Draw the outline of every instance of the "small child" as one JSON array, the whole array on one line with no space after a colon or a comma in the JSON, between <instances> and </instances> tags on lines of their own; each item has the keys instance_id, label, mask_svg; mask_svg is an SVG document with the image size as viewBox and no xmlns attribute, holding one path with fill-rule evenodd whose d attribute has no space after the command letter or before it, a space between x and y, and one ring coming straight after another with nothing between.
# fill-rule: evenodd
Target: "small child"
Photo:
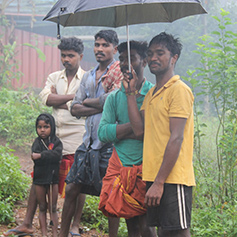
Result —
<instances>
[{"instance_id":1,"label":"small child","mask_svg":"<svg viewBox=\"0 0 237 237\"><path fill-rule=\"evenodd\" d=\"M35 184L35 188L37 199L39 206L39 217L40 227L42 232L42 236L47 236L47 227L46 220L47 206L46 193L48 196L49 207L52 228L53 232L53 237L57 236L58 221L57 208L58 191L59 173L59 169L60 161L62 157L62 150L63 148L62 143L59 138L55 134L55 121L52 115L45 113L40 114L36 120L36 131L38 135L34 142L32 146L32 153L31 157L34 162L33 184Z\"/></svg>"}]
</instances>

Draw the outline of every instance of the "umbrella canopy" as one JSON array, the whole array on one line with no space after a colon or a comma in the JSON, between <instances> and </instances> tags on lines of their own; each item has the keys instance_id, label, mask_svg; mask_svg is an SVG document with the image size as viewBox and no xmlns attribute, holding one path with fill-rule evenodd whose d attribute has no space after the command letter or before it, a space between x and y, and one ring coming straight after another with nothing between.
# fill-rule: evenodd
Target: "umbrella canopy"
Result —
<instances>
[{"instance_id":1,"label":"umbrella canopy","mask_svg":"<svg viewBox=\"0 0 237 237\"><path fill-rule=\"evenodd\" d=\"M206 13L206 12L201 5L199 0L58 0L43 20L49 20L58 23L58 38L60 38L60 30L59 23L63 26L94 26L117 27L127 25L127 43L129 40L128 25L145 23L160 22L172 22L176 20L187 16ZM130 54L129 43L128 46L128 51L129 71L131 71L130 58Z\"/></svg>"},{"instance_id":2,"label":"umbrella canopy","mask_svg":"<svg viewBox=\"0 0 237 237\"><path fill-rule=\"evenodd\" d=\"M201 5L199 0L98 0L58 0L56 3L43 20L47 20L59 23L63 26L94 26L117 27L134 24L158 22L172 22L176 20L187 16L206 13L206 12Z\"/></svg>"}]
</instances>

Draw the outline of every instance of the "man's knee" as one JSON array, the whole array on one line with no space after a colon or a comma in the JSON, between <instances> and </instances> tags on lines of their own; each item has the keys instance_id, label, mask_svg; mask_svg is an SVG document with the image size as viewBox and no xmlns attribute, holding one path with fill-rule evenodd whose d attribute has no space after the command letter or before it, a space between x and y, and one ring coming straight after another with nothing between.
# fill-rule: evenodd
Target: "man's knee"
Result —
<instances>
[{"instance_id":1,"label":"man's knee","mask_svg":"<svg viewBox=\"0 0 237 237\"><path fill-rule=\"evenodd\" d=\"M140 235L139 219L137 216L129 219L126 219L126 221L128 232L128 236L131 237L135 237Z\"/></svg>"},{"instance_id":2,"label":"man's knee","mask_svg":"<svg viewBox=\"0 0 237 237\"><path fill-rule=\"evenodd\" d=\"M70 183L66 185L65 194L65 198L70 199L78 198L76 197L79 195L80 189L80 185L78 184Z\"/></svg>"}]
</instances>

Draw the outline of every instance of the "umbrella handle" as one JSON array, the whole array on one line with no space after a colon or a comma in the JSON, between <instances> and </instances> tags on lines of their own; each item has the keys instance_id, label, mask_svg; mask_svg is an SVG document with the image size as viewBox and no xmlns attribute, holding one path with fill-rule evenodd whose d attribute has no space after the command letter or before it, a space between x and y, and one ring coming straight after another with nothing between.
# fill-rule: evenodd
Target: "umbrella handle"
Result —
<instances>
[{"instance_id":1,"label":"umbrella handle","mask_svg":"<svg viewBox=\"0 0 237 237\"><path fill-rule=\"evenodd\" d=\"M60 17L61 13L63 13L66 9L66 7L61 7L59 12L58 15L57 30L57 39L60 39L61 38L60 31Z\"/></svg>"},{"instance_id":2,"label":"umbrella handle","mask_svg":"<svg viewBox=\"0 0 237 237\"><path fill-rule=\"evenodd\" d=\"M126 25L127 39L127 46L128 58L128 62L129 72L131 72L131 66L130 51L130 47L129 36L129 32L128 19L127 4L126 7Z\"/></svg>"}]
</instances>

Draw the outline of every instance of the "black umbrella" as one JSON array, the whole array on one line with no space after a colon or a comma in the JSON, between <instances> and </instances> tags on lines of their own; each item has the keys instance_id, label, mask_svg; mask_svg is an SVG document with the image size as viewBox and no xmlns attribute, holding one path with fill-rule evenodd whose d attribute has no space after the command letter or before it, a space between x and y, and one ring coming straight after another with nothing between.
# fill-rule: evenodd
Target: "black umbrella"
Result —
<instances>
[{"instance_id":1,"label":"black umbrella","mask_svg":"<svg viewBox=\"0 0 237 237\"><path fill-rule=\"evenodd\" d=\"M59 27L59 23L63 26L95 26L118 27L126 25L127 27L127 41L129 41L128 25L155 22L172 22L176 20L187 16L206 13L206 12L201 5L199 0L58 0L43 20L49 20L58 23L58 35L60 38ZM128 46L128 55L130 58L130 50ZM129 71L130 69L130 63L129 65Z\"/></svg>"}]
</instances>

